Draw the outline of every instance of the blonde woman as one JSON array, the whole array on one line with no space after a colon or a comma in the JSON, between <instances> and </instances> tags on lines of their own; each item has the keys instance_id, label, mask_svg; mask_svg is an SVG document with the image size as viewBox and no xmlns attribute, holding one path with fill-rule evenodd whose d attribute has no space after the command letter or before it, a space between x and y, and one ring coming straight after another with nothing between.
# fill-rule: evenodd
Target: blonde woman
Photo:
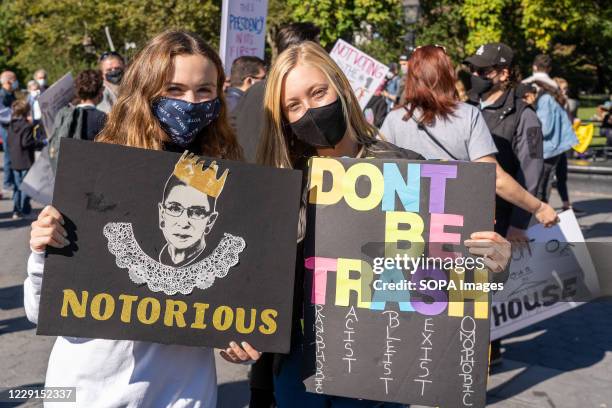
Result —
<instances>
[{"instance_id":1,"label":"blonde woman","mask_svg":"<svg viewBox=\"0 0 612 408\"><path fill-rule=\"evenodd\" d=\"M237 160L241 159L241 151L227 121L226 108L222 90L224 79L222 64L216 52L198 36L182 31L169 31L156 36L139 52L125 74L118 97L98 141L148 149L181 152L188 150L196 154ZM76 402L78 406L108 405L113 406L216 407L216 376L213 349L131 341L58 337L50 356L45 385L59 387L77 387ZM46 246L60 248L69 244L60 209L47 206L32 225L30 245L32 252L28 261L28 277L24 284L24 300L27 317L33 322L37 322ZM221 354L227 361L244 362L259 359L259 353L244 342L242 348L233 342Z\"/></svg>"},{"instance_id":2,"label":"blonde woman","mask_svg":"<svg viewBox=\"0 0 612 408\"><path fill-rule=\"evenodd\" d=\"M262 137L258 152L258 163L283 168L303 168L310 156L397 158L419 160L424 158L418 154L378 139L378 131L365 120L356 98L346 77L325 51L316 43L306 42L289 48L278 57L269 74L264 101L265 116ZM298 252L298 267L296 271L296 279L291 353L287 356L274 355L275 373L274 377L275 395L279 407L365 407L382 406L377 402L306 393L301 380L302 334L300 322L303 305L303 255L301 242L305 234L305 193L301 213ZM510 255L510 244L498 234L491 231L474 233L465 243L473 254L483 255L489 268L497 273L503 271ZM264 377L266 373L256 369L253 377ZM264 382L259 378L251 378L256 382Z\"/></svg>"}]
</instances>

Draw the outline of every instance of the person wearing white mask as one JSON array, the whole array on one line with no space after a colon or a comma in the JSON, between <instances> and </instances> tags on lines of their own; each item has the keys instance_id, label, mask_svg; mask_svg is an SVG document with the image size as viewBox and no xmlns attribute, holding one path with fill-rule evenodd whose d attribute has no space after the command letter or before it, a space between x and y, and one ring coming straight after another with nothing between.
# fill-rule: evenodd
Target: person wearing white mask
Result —
<instances>
[{"instance_id":1,"label":"person wearing white mask","mask_svg":"<svg viewBox=\"0 0 612 408\"><path fill-rule=\"evenodd\" d=\"M36 70L33 76L34 81L38 82L40 92L42 93L43 92L47 89L48 85L47 78L47 73L44 69L40 68L40 69Z\"/></svg>"},{"instance_id":2,"label":"person wearing white mask","mask_svg":"<svg viewBox=\"0 0 612 408\"><path fill-rule=\"evenodd\" d=\"M40 107L38 102L38 98L41 93L41 89L40 82L34 80L30 80L27 84L27 88L28 94L27 99L31 109L32 115L33 123L40 121L42 116Z\"/></svg>"}]
</instances>

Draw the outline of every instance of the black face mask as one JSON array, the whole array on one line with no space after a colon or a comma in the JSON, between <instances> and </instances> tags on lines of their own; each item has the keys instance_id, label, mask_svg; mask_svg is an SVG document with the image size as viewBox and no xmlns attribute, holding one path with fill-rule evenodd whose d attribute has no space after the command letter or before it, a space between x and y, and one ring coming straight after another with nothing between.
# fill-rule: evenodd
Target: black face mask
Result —
<instances>
[{"instance_id":1,"label":"black face mask","mask_svg":"<svg viewBox=\"0 0 612 408\"><path fill-rule=\"evenodd\" d=\"M477 95L481 95L489 91L494 85L492 79L482 78L473 74L472 74L470 79L471 85L471 91L477 94Z\"/></svg>"},{"instance_id":2,"label":"black face mask","mask_svg":"<svg viewBox=\"0 0 612 408\"><path fill-rule=\"evenodd\" d=\"M121 81L124 71L122 68L118 68L110 71L106 73L105 78L107 81L115 85L119 84Z\"/></svg>"},{"instance_id":3,"label":"black face mask","mask_svg":"<svg viewBox=\"0 0 612 408\"><path fill-rule=\"evenodd\" d=\"M338 144L346 132L346 124L340 98L330 104L316 108L311 108L298 120L289 124L297 139L305 143L314 147L333 147Z\"/></svg>"}]
</instances>

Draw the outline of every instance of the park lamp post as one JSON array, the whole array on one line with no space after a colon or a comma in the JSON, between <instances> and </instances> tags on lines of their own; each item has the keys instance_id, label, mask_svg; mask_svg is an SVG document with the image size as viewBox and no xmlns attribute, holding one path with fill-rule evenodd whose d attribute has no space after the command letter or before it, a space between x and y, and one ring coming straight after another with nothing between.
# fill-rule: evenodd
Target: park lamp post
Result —
<instances>
[{"instance_id":1,"label":"park lamp post","mask_svg":"<svg viewBox=\"0 0 612 408\"><path fill-rule=\"evenodd\" d=\"M401 4L402 6L404 23L408 26L407 31L403 38L404 38L405 48L409 54L414 50L415 44L415 40L416 36L414 30L414 26L417 22L419 17L420 5L420 0L402 0Z\"/></svg>"}]
</instances>

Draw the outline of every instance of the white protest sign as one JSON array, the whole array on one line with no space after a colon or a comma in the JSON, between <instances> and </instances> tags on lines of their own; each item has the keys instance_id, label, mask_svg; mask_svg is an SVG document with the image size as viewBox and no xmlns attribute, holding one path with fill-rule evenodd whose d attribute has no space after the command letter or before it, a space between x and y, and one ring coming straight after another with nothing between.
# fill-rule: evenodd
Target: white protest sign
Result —
<instances>
[{"instance_id":1,"label":"white protest sign","mask_svg":"<svg viewBox=\"0 0 612 408\"><path fill-rule=\"evenodd\" d=\"M73 78L70 71L61 78L39 96L38 100L42 115L42 121L47 137L51 137L53 130L54 119L58 111L69 104L75 96L75 86Z\"/></svg>"},{"instance_id":2,"label":"white protest sign","mask_svg":"<svg viewBox=\"0 0 612 408\"><path fill-rule=\"evenodd\" d=\"M497 339L531 325L576 307L598 296L600 291L598 277L574 213L570 210L559 214L560 224L551 228L545 228L540 224L532 226L527 232L530 242L530 250L525 249L513 251L513 257L509 271L509 279L504 284L504 288L493 295L491 315L491 340Z\"/></svg>"},{"instance_id":3,"label":"white protest sign","mask_svg":"<svg viewBox=\"0 0 612 408\"><path fill-rule=\"evenodd\" d=\"M239 57L244 56L254 56L264 59L267 9L268 0L223 0L222 9L222 14L220 46L220 56L223 63L226 74L229 75L233 61Z\"/></svg>"},{"instance_id":4,"label":"white protest sign","mask_svg":"<svg viewBox=\"0 0 612 408\"><path fill-rule=\"evenodd\" d=\"M339 39L332 50L330 55L339 66L347 77L357 98L361 108L364 109L371 97L384 80L389 68L380 62L344 41Z\"/></svg>"}]
</instances>

